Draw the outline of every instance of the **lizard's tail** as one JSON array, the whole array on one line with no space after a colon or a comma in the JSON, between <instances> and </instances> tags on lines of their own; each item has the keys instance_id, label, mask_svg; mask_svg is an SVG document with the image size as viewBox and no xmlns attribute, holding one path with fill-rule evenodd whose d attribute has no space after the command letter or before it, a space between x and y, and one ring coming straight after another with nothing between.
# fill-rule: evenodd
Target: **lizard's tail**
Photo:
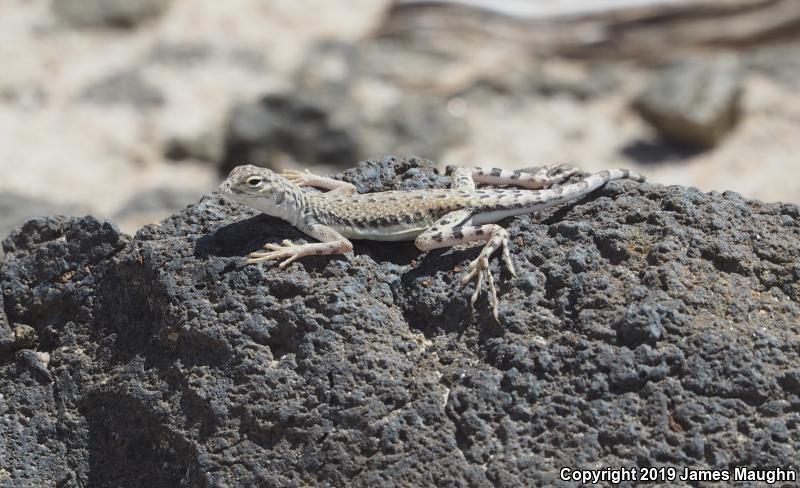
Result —
<instances>
[{"instance_id":1,"label":"lizard's tail","mask_svg":"<svg viewBox=\"0 0 800 488\"><path fill-rule=\"evenodd\" d=\"M559 205L582 198L612 180L629 179L639 182L644 182L646 178L635 172L625 169L612 169L598 172L582 179L578 182L554 188L533 191L527 190L507 190L507 193L484 212L477 211L472 220L474 224L491 223L510 216L532 213L545 208Z\"/></svg>"}]
</instances>

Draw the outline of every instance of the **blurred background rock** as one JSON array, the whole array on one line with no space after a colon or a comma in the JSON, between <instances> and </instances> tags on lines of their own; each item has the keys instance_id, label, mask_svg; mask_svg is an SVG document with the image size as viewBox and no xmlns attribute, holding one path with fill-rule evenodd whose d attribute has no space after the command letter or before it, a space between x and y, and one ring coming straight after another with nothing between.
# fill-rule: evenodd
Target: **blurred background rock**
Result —
<instances>
[{"instance_id":1,"label":"blurred background rock","mask_svg":"<svg viewBox=\"0 0 800 488\"><path fill-rule=\"evenodd\" d=\"M232 0L2 0L0 12L0 236L35 214L91 214L112 219L128 233L168 215L214 188L227 171L236 164L251 163L277 168L305 168L327 174L362 160L392 154L421 156L443 166L454 163L520 168L559 162L594 171L614 166L632 167L658 183L696 186L704 190L734 190L754 199L800 203L800 3L795 0L442 0Z\"/></svg>"}]
</instances>

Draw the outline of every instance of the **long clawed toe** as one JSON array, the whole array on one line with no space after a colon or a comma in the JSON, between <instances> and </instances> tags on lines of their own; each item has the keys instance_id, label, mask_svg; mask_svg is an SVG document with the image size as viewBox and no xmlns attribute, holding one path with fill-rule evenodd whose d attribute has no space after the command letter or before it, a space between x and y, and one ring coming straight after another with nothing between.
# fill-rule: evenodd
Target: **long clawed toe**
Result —
<instances>
[{"instance_id":1,"label":"long clawed toe","mask_svg":"<svg viewBox=\"0 0 800 488\"><path fill-rule=\"evenodd\" d=\"M472 295L470 301L470 308L474 311L477 300L481 292L484 282L486 283L488 290L488 299L495 321L499 323L498 304L497 291L495 285L494 278L489 265L489 258L496 246L489 246L490 252L482 252L477 258L470 262L467 273L461 280L462 286L474 279L476 280L475 290ZM507 238L500 241L499 246L502 250L501 259L509 273L515 277L517 276L510 255Z\"/></svg>"},{"instance_id":2,"label":"long clawed toe","mask_svg":"<svg viewBox=\"0 0 800 488\"><path fill-rule=\"evenodd\" d=\"M308 186L310 182L309 177L314 175L307 169L304 171L289 170L285 170L281 173L281 177L282 176L290 181L294 184L298 186Z\"/></svg>"},{"instance_id":3,"label":"long clawed toe","mask_svg":"<svg viewBox=\"0 0 800 488\"><path fill-rule=\"evenodd\" d=\"M263 247L268 250L273 251L279 251L288 248L297 246L289 239L284 239L280 245L269 243L265 244Z\"/></svg>"},{"instance_id":4,"label":"long clawed toe","mask_svg":"<svg viewBox=\"0 0 800 488\"><path fill-rule=\"evenodd\" d=\"M514 277L518 276L515 271L514 266L510 254L507 243L503 243L502 256L501 258L506 267L507 271Z\"/></svg>"},{"instance_id":5,"label":"long clawed toe","mask_svg":"<svg viewBox=\"0 0 800 488\"><path fill-rule=\"evenodd\" d=\"M302 256L300 246L294 244L291 240L285 239L280 245L269 243L262 246L270 252L255 252L248 254L245 264L255 264L261 262L280 259L287 258L279 264L279 268L284 268L292 262Z\"/></svg>"},{"instance_id":6,"label":"long clawed toe","mask_svg":"<svg viewBox=\"0 0 800 488\"><path fill-rule=\"evenodd\" d=\"M489 293L489 302L495 320L499 322L497 294L493 276L489 267L488 257L482 254L470 263L468 273L462 280L462 284L466 284L474 278L476 278L476 283L475 290L470 299L470 307L474 310L475 304L480 293L485 280Z\"/></svg>"}]
</instances>

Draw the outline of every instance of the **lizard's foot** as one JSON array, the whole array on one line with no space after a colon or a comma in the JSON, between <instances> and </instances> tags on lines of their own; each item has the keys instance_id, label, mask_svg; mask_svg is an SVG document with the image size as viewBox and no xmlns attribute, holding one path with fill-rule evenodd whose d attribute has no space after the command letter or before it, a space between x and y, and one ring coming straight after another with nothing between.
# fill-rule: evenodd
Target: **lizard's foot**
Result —
<instances>
[{"instance_id":1,"label":"lizard's foot","mask_svg":"<svg viewBox=\"0 0 800 488\"><path fill-rule=\"evenodd\" d=\"M462 284L465 284L476 277L476 287L470 301L470 306L474 311L474 306L481 291L482 286L485 280L489 293L489 303L492 309L493 316L499 324L497 293L493 276L489 267L489 258L497 247L502 247L502 251L501 258L507 269L512 276L516 275L507 245L508 237L506 231L502 230L493 236L481 252L479 256L469 264L467 275L462 280Z\"/></svg>"},{"instance_id":2,"label":"lizard's foot","mask_svg":"<svg viewBox=\"0 0 800 488\"><path fill-rule=\"evenodd\" d=\"M471 297L470 301L470 305L473 310L476 302L481 290L484 281L486 281L489 292L489 301L495 320L499 321L497 307L497 295L495 286L493 276L489 267L488 257L482 254L479 257L472 261L469 266L467 275L462 280L462 284L465 284L476 277L476 286L475 291Z\"/></svg>"},{"instance_id":3,"label":"lizard's foot","mask_svg":"<svg viewBox=\"0 0 800 488\"><path fill-rule=\"evenodd\" d=\"M294 170L284 170L281 175L295 185L299 187L314 187L327 190L331 190L326 194L351 195L356 193L356 187L349 183L327 177L318 176L306 170L302 172Z\"/></svg>"},{"instance_id":4,"label":"lizard's foot","mask_svg":"<svg viewBox=\"0 0 800 488\"><path fill-rule=\"evenodd\" d=\"M314 175L307 169L304 171L288 170L284 170L280 175L287 179L297 186L313 186L313 184L317 179L316 175Z\"/></svg>"},{"instance_id":5,"label":"lizard's foot","mask_svg":"<svg viewBox=\"0 0 800 488\"><path fill-rule=\"evenodd\" d=\"M245 264L253 264L265 261L287 258L278 267L284 268L293 261L305 255L304 249L303 245L297 245L287 239L282 241L281 245L267 243L263 247L270 252L255 252L248 254Z\"/></svg>"}]
</instances>

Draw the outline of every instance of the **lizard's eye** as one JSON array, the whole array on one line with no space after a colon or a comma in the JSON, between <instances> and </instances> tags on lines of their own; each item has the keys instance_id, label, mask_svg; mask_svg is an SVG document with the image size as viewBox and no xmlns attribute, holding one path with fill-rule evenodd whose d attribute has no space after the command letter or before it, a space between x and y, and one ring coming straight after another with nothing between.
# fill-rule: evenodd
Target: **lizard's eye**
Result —
<instances>
[{"instance_id":1,"label":"lizard's eye","mask_svg":"<svg viewBox=\"0 0 800 488\"><path fill-rule=\"evenodd\" d=\"M252 176L248 178L247 178L245 182L249 187L254 188L259 186L262 182L262 178L258 176Z\"/></svg>"}]
</instances>

